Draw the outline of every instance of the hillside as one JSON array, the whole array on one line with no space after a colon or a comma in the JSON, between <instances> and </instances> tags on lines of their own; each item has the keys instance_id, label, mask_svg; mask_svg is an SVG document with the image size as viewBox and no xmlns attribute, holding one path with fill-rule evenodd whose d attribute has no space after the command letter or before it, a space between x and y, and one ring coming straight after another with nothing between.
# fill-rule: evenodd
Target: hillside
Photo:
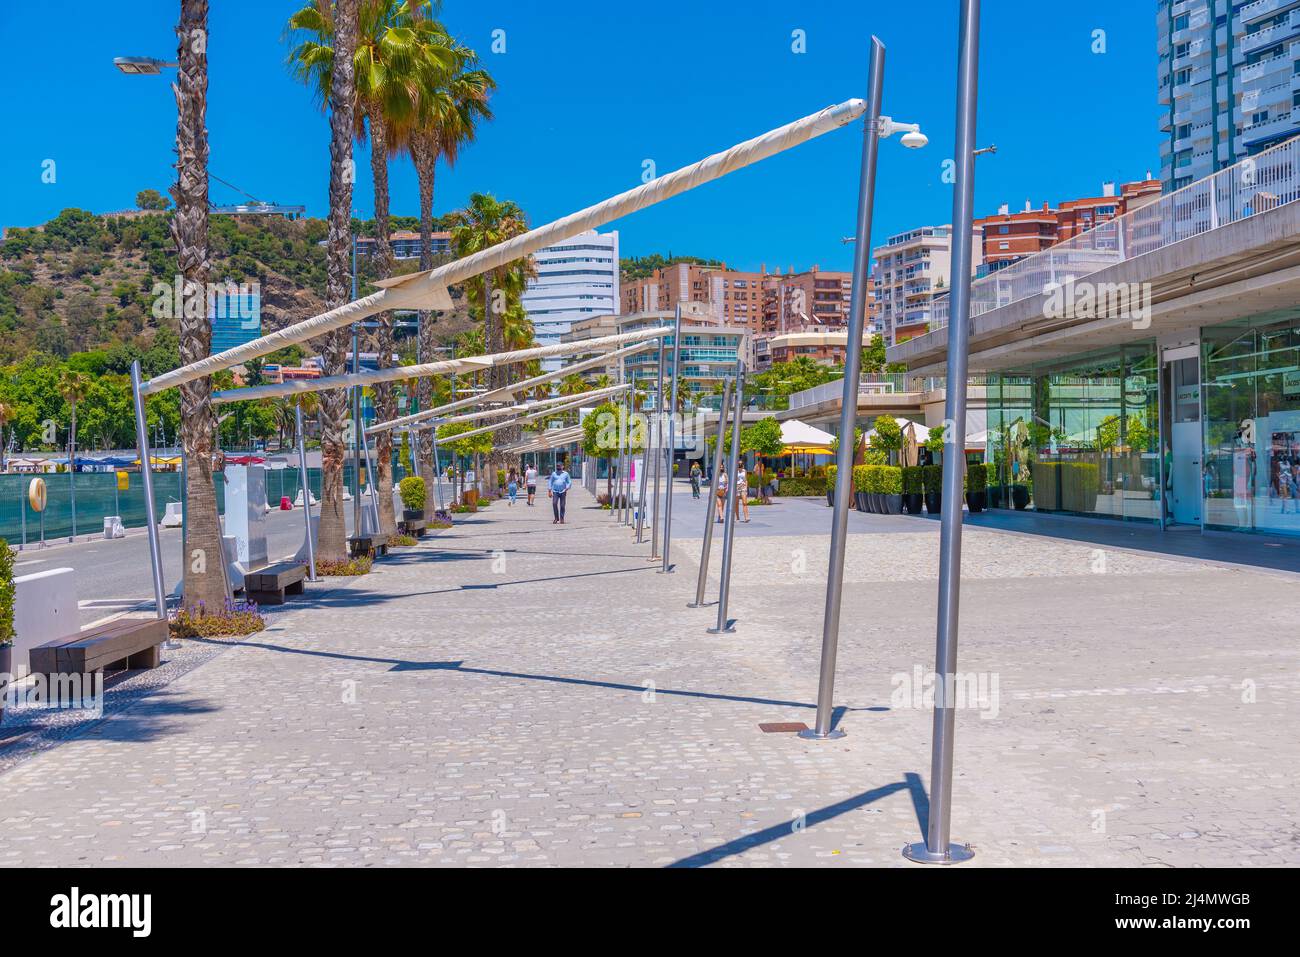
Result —
<instances>
[{"instance_id":1,"label":"hillside","mask_svg":"<svg viewBox=\"0 0 1300 957\"><path fill-rule=\"evenodd\" d=\"M70 208L42 227L9 229L0 248L0 366L9 365L36 351L64 358L73 353L129 345L147 351L160 329L177 330L175 319L154 316L154 283L172 284L177 271L167 212L133 212L103 216ZM325 274L324 240L327 230L324 220L306 218L293 221L273 216L215 216L211 216L212 282L260 283L263 332L272 332L324 310ZM471 326L462 309L439 317L439 339L449 339ZM368 273L364 256L358 265L363 294ZM397 272L414 271L417 261L400 261ZM363 235L373 231L369 222L357 221L354 227Z\"/></svg>"}]
</instances>

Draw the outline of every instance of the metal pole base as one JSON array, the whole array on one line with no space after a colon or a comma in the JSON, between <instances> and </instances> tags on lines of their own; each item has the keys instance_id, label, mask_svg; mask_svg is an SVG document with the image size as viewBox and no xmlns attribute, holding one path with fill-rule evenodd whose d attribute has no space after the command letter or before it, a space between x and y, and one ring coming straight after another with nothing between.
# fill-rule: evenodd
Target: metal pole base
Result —
<instances>
[{"instance_id":1,"label":"metal pole base","mask_svg":"<svg viewBox=\"0 0 1300 957\"><path fill-rule=\"evenodd\" d=\"M691 608L699 608L708 607L715 604L710 602L691 602L687 603L686 607Z\"/></svg>"},{"instance_id":2,"label":"metal pole base","mask_svg":"<svg viewBox=\"0 0 1300 957\"><path fill-rule=\"evenodd\" d=\"M707 629L707 633L712 634L731 633L735 633L734 620L725 625L727 626L721 629L714 627Z\"/></svg>"},{"instance_id":3,"label":"metal pole base","mask_svg":"<svg viewBox=\"0 0 1300 957\"><path fill-rule=\"evenodd\" d=\"M945 865L964 862L974 858L974 852L969 845L949 844L945 852L939 853L934 853L929 850L925 842L919 842L904 846L902 850L903 857L916 863L939 864Z\"/></svg>"},{"instance_id":4,"label":"metal pole base","mask_svg":"<svg viewBox=\"0 0 1300 957\"><path fill-rule=\"evenodd\" d=\"M670 574L674 573L675 569L671 567L667 569L661 569L656 572L658 574Z\"/></svg>"},{"instance_id":5,"label":"metal pole base","mask_svg":"<svg viewBox=\"0 0 1300 957\"><path fill-rule=\"evenodd\" d=\"M797 733L798 737L803 739L820 741L835 740L842 739L848 735L845 731L837 729L833 729L823 734L816 731L816 729L806 729Z\"/></svg>"}]
</instances>

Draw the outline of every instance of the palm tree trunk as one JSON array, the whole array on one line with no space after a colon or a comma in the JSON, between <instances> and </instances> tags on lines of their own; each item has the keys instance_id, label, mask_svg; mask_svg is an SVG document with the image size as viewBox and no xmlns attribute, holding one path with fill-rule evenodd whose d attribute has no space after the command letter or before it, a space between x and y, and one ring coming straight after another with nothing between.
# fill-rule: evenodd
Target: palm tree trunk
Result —
<instances>
[{"instance_id":1,"label":"palm tree trunk","mask_svg":"<svg viewBox=\"0 0 1300 957\"><path fill-rule=\"evenodd\" d=\"M482 276L483 284L484 344L488 354L504 352L504 310L495 309L493 275L490 271ZM493 449L487 458L487 467L491 480L485 485L483 494L490 498L497 498L496 470L504 465L505 455L496 448L518 441L518 426L503 428L495 433ZM488 390L494 390L502 387L510 381L506 366L494 366L487 370Z\"/></svg>"},{"instance_id":2,"label":"palm tree trunk","mask_svg":"<svg viewBox=\"0 0 1300 957\"><path fill-rule=\"evenodd\" d=\"M387 158L387 131L385 118L380 104L372 104L369 108L372 176L374 187L375 248L373 261L377 278L388 278L391 273L392 253L389 238L389 192ZM379 526L382 535L394 535L397 530L393 497L392 430L386 430L376 434L375 448L379 506ZM376 318L378 323L373 340L379 369L390 368L393 347L392 312L382 312ZM396 417L395 387L389 382L374 385L376 415L383 423Z\"/></svg>"},{"instance_id":3,"label":"palm tree trunk","mask_svg":"<svg viewBox=\"0 0 1300 957\"><path fill-rule=\"evenodd\" d=\"M416 135L411 143L419 191L420 270L427 270L433 267L432 238L432 209L434 196L437 155L428 136ZM437 500L434 483L438 478L433 461L432 430L418 431L417 447L414 451L418 473L426 482L425 514L430 516L435 513ZM434 330L435 314L431 311L422 310L418 312L417 361L423 363L434 361ZM415 389L419 410L425 410L433 407L432 379L421 376Z\"/></svg>"},{"instance_id":4,"label":"palm tree trunk","mask_svg":"<svg viewBox=\"0 0 1300 957\"><path fill-rule=\"evenodd\" d=\"M353 175L352 142L355 102L354 52L357 38L357 0L335 0L334 68L331 88L330 199L327 245L327 308L333 309L350 301L349 253ZM343 502L344 426L349 393L341 388L320 393L320 412L322 456L322 495L317 551L317 560L338 561L347 559L346 530ZM350 331L345 327L321 336L325 376L345 374Z\"/></svg>"},{"instance_id":5,"label":"palm tree trunk","mask_svg":"<svg viewBox=\"0 0 1300 957\"><path fill-rule=\"evenodd\" d=\"M206 290L210 272L208 218L208 143L206 125L207 61L206 55L208 0L182 0L178 39L178 77L173 87L178 109L177 140L177 183L170 189L177 205L170 228L177 249L179 269L183 284L180 323L179 356L182 364L193 363L211 353L211 326L208 318ZM201 606L220 612L231 594L229 585L214 485L214 470L219 453L210 379L200 378L180 387L180 442L187 462L185 494L186 510L182 591L184 607L192 610Z\"/></svg>"}]
</instances>

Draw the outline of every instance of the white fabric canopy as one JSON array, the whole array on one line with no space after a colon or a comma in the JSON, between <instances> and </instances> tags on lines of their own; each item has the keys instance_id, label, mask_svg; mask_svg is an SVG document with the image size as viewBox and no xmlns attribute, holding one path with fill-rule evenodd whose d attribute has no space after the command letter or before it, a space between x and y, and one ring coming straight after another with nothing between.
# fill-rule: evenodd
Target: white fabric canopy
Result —
<instances>
[{"instance_id":1,"label":"white fabric canopy","mask_svg":"<svg viewBox=\"0 0 1300 957\"><path fill-rule=\"evenodd\" d=\"M788 420L781 423L781 435L782 443L787 446L830 446L834 441L834 436L799 420Z\"/></svg>"},{"instance_id":2,"label":"white fabric canopy","mask_svg":"<svg viewBox=\"0 0 1300 957\"><path fill-rule=\"evenodd\" d=\"M923 445L929 437L930 429L922 424L902 417L890 416L898 423L900 430L905 433L909 425L913 426L915 430L915 435L917 443ZM876 430L873 428L866 433L865 437L870 445L870 439L876 435Z\"/></svg>"},{"instance_id":3,"label":"white fabric canopy","mask_svg":"<svg viewBox=\"0 0 1300 957\"><path fill-rule=\"evenodd\" d=\"M379 291L286 328L164 374L142 383L141 394L153 394L240 364L292 344L304 342L379 313L396 308L450 309L451 303L447 288L664 200L851 123L865 112L865 102L857 98L826 108L627 191L487 249L431 270L381 281Z\"/></svg>"}]
</instances>

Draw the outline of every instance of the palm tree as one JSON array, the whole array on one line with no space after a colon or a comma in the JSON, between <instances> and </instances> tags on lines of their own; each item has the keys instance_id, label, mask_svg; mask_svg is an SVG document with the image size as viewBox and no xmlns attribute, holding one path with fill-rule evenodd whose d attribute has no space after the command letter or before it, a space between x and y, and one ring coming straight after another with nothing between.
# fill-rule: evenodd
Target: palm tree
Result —
<instances>
[{"instance_id":1,"label":"palm tree","mask_svg":"<svg viewBox=\"0 0 1300 957\"><path fill-rule=\"evenodd\" d=\"M411 154L417 173L419 194L420 268L426 270L433 268L432 219L437 162L441 159L454 166L462 147L474 140L478 123L493 118L486 101L496 84L485 71L476 69L477 55L473 50L455 43L428 13L428 4L416 3L410 10L414 26L420 34L422 48L426 51L417 115L412 125L403 132L402 144ZM426 481L426 511L431 515L435 507L432 467L432 432L422 430L417 453L419 471ZM418 312L417 362L434 362L436 344L433 311ZM432 408L431 383L427 377L420 380L416 398L420 409ZM450 50L455 59L448 70L439 54Z\"/></svg>"},{"instance_id":2,"label":"palm tree","mask_svg":"<svg viewBox=\"0 0 1300 957\"><path fill-rule=\"evenodd\" d=\"M358 29L358 0L317 0L290 17L289 30L300 39L288 58L297 77L313 87L323 107L328 104L330 115L330 170L326 306L332 310L350 301L349 247L350 243L353 170L352 143L356 125L355 55ZM345 450L343 428L347 404L347 391L337 389L321 392L322 472L321 514L318 536L317 560L336 561L347 559L346 529L342 495ZM349 333L345 326L324 335L321 351L327 377L345 373Z\"/></svg>"},{"instance_id":3,"label":"palm tree","mask_svg":"<svg viewBox=\"0 0 1300 957\"><path fill-rule=\"evenodd\" d=\"M178 26L178 73L174 88L177 105L177 180L170 190L176 206L170 225L183 284L178 357L183 366L207 357L211 351L211 326L206 306L210 267L206 110L208 76L206 44L208 0L181 0L181 14ZM185 489L186 507L182 600L187 609L203 606L220 609L230 594L213 479L220 455L217 424L211 401L212 380L201 378L180 386L180 441L187 465Z\"/></svg>"}]
</instances>

